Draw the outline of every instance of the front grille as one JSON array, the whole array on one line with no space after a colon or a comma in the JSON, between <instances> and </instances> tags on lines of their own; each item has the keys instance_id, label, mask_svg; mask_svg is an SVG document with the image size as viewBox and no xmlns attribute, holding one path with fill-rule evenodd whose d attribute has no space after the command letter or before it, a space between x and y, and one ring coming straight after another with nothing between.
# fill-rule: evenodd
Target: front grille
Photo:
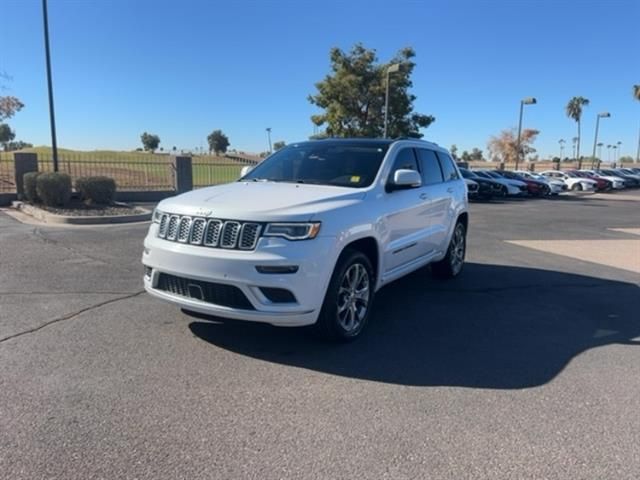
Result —
<instances>
[{"instance_id":1,"label":"front grille","mask_svg":"<svg viewBox=\"0 0 640 480\"><path fill-rule=\"evenodd\" d=\"M203 245L209 247L228 249L254 250L262 232L262 225L258 223L232 221L234 220L208 219L197 217L162 214L157 235L163 239L196 245Z\"/></svg>"},{"instance_id":2,"label":"front grille","mask_svg":"<svg viewBox=\"0 0 640 480\"><path fill-rule=\"evenodd\" d=\"M160 272L156 289L163 291L179 296L221 306L246 310L256 310L246 296L240 289L234 286L185 278Z\"/></svg>"},{"instance_id":3,"label":"front grille","mask_svg":"<svg viewBox=\"0 0 640 480\"><path fill-rule=\"evenodd\" d=\"M476 184L471 184L466 187L468 187L468 191L473 192L477 191L478 189L478 185Z\"/></svg>"}]
</instances>

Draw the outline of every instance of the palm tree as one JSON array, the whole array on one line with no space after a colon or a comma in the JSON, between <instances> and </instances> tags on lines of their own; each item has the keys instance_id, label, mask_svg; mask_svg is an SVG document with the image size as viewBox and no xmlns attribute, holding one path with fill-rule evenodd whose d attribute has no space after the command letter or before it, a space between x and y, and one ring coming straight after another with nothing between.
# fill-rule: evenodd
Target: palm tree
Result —
<instances>
[{"instance_id":1,"label":"palm tree","mask_svg":"<svg viewBox=\"0 0 640 480\"><path fill-rule=\"evenodd\" d=\"M583 107L589 105L589 100L583 97L579 96L571 98L566 107L566 115L571 118L577 122L577 140L576 157L578 160L578 169L581 169L582 163L580 159L580 150L581 128L581 119Z\"/></svg>"}]
</instances>

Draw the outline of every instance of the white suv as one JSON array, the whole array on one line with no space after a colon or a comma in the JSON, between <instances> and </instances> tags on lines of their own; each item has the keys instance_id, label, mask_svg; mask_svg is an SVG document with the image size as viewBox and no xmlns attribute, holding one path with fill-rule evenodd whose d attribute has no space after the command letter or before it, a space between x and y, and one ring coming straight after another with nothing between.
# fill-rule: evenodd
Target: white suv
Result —
<instances>
[{"instance_id":1,"label":"white suv","mask_svg":"<svg viewBox=\"0 0 640 480\"><path fill-rule=\"evenodd\" d=\"M386 284L430 263L435 274L442 277L456 277L463 269L468 221L466 186L455 164L446 150L432 143L418 140L348 139L326 139L293 144L273 154L236 182L192 191L160 202L144 244L145 288L150 294L178 305L186 310L225 318L264 322L280 326L314 325L321 333L338 340L348 340L359 336L369 317L375 292Z\"/></svg>"}]
</instances>

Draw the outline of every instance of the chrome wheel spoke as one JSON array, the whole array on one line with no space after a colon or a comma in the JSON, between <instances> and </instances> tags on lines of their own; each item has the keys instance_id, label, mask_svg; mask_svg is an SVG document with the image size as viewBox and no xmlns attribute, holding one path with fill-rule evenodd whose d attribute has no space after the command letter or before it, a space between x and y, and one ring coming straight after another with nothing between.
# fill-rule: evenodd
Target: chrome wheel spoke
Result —
<instances>
[{"instance_id":1,"label":"chrome wheel spoke","mask_svg":"<svg viewBox=\"0 0 640 480\"><path fill-rule=\"evenodd\" d=\"M337 307L337 313L338 321L343 329L348 332L357 330L366 316L370 296L369 277L367 269L361 263L355 263L348 268L343 277L341 284L338 290Z\"/></svg>"}]
</instances>

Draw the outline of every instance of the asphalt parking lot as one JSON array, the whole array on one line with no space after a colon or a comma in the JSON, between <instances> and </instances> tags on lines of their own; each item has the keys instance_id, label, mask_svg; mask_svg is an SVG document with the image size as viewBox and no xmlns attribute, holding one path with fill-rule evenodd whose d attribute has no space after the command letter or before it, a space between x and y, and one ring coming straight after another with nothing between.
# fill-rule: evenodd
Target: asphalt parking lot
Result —
<instances>
[{"instance_id":1,"label":"asphalt parking lot","mask_svg":"<svg viewBox=\"0 0 640 480\"><path fill-rule=\"evenodd\" d=\"M142 292L140 254L147 225L70 228L25 225L0 212L0 477L10 479L373 478L637 479L640 465L640 272L634 266L640 256L640 191L523 201L517 200L472 204L468 262L461 278L448 282L434 281L427 271L419 271L381 290L376 300L376 311L368 331L358 342L347 345L325 345L301 330L192 318Z\"/></svg>"}]
</instances>

